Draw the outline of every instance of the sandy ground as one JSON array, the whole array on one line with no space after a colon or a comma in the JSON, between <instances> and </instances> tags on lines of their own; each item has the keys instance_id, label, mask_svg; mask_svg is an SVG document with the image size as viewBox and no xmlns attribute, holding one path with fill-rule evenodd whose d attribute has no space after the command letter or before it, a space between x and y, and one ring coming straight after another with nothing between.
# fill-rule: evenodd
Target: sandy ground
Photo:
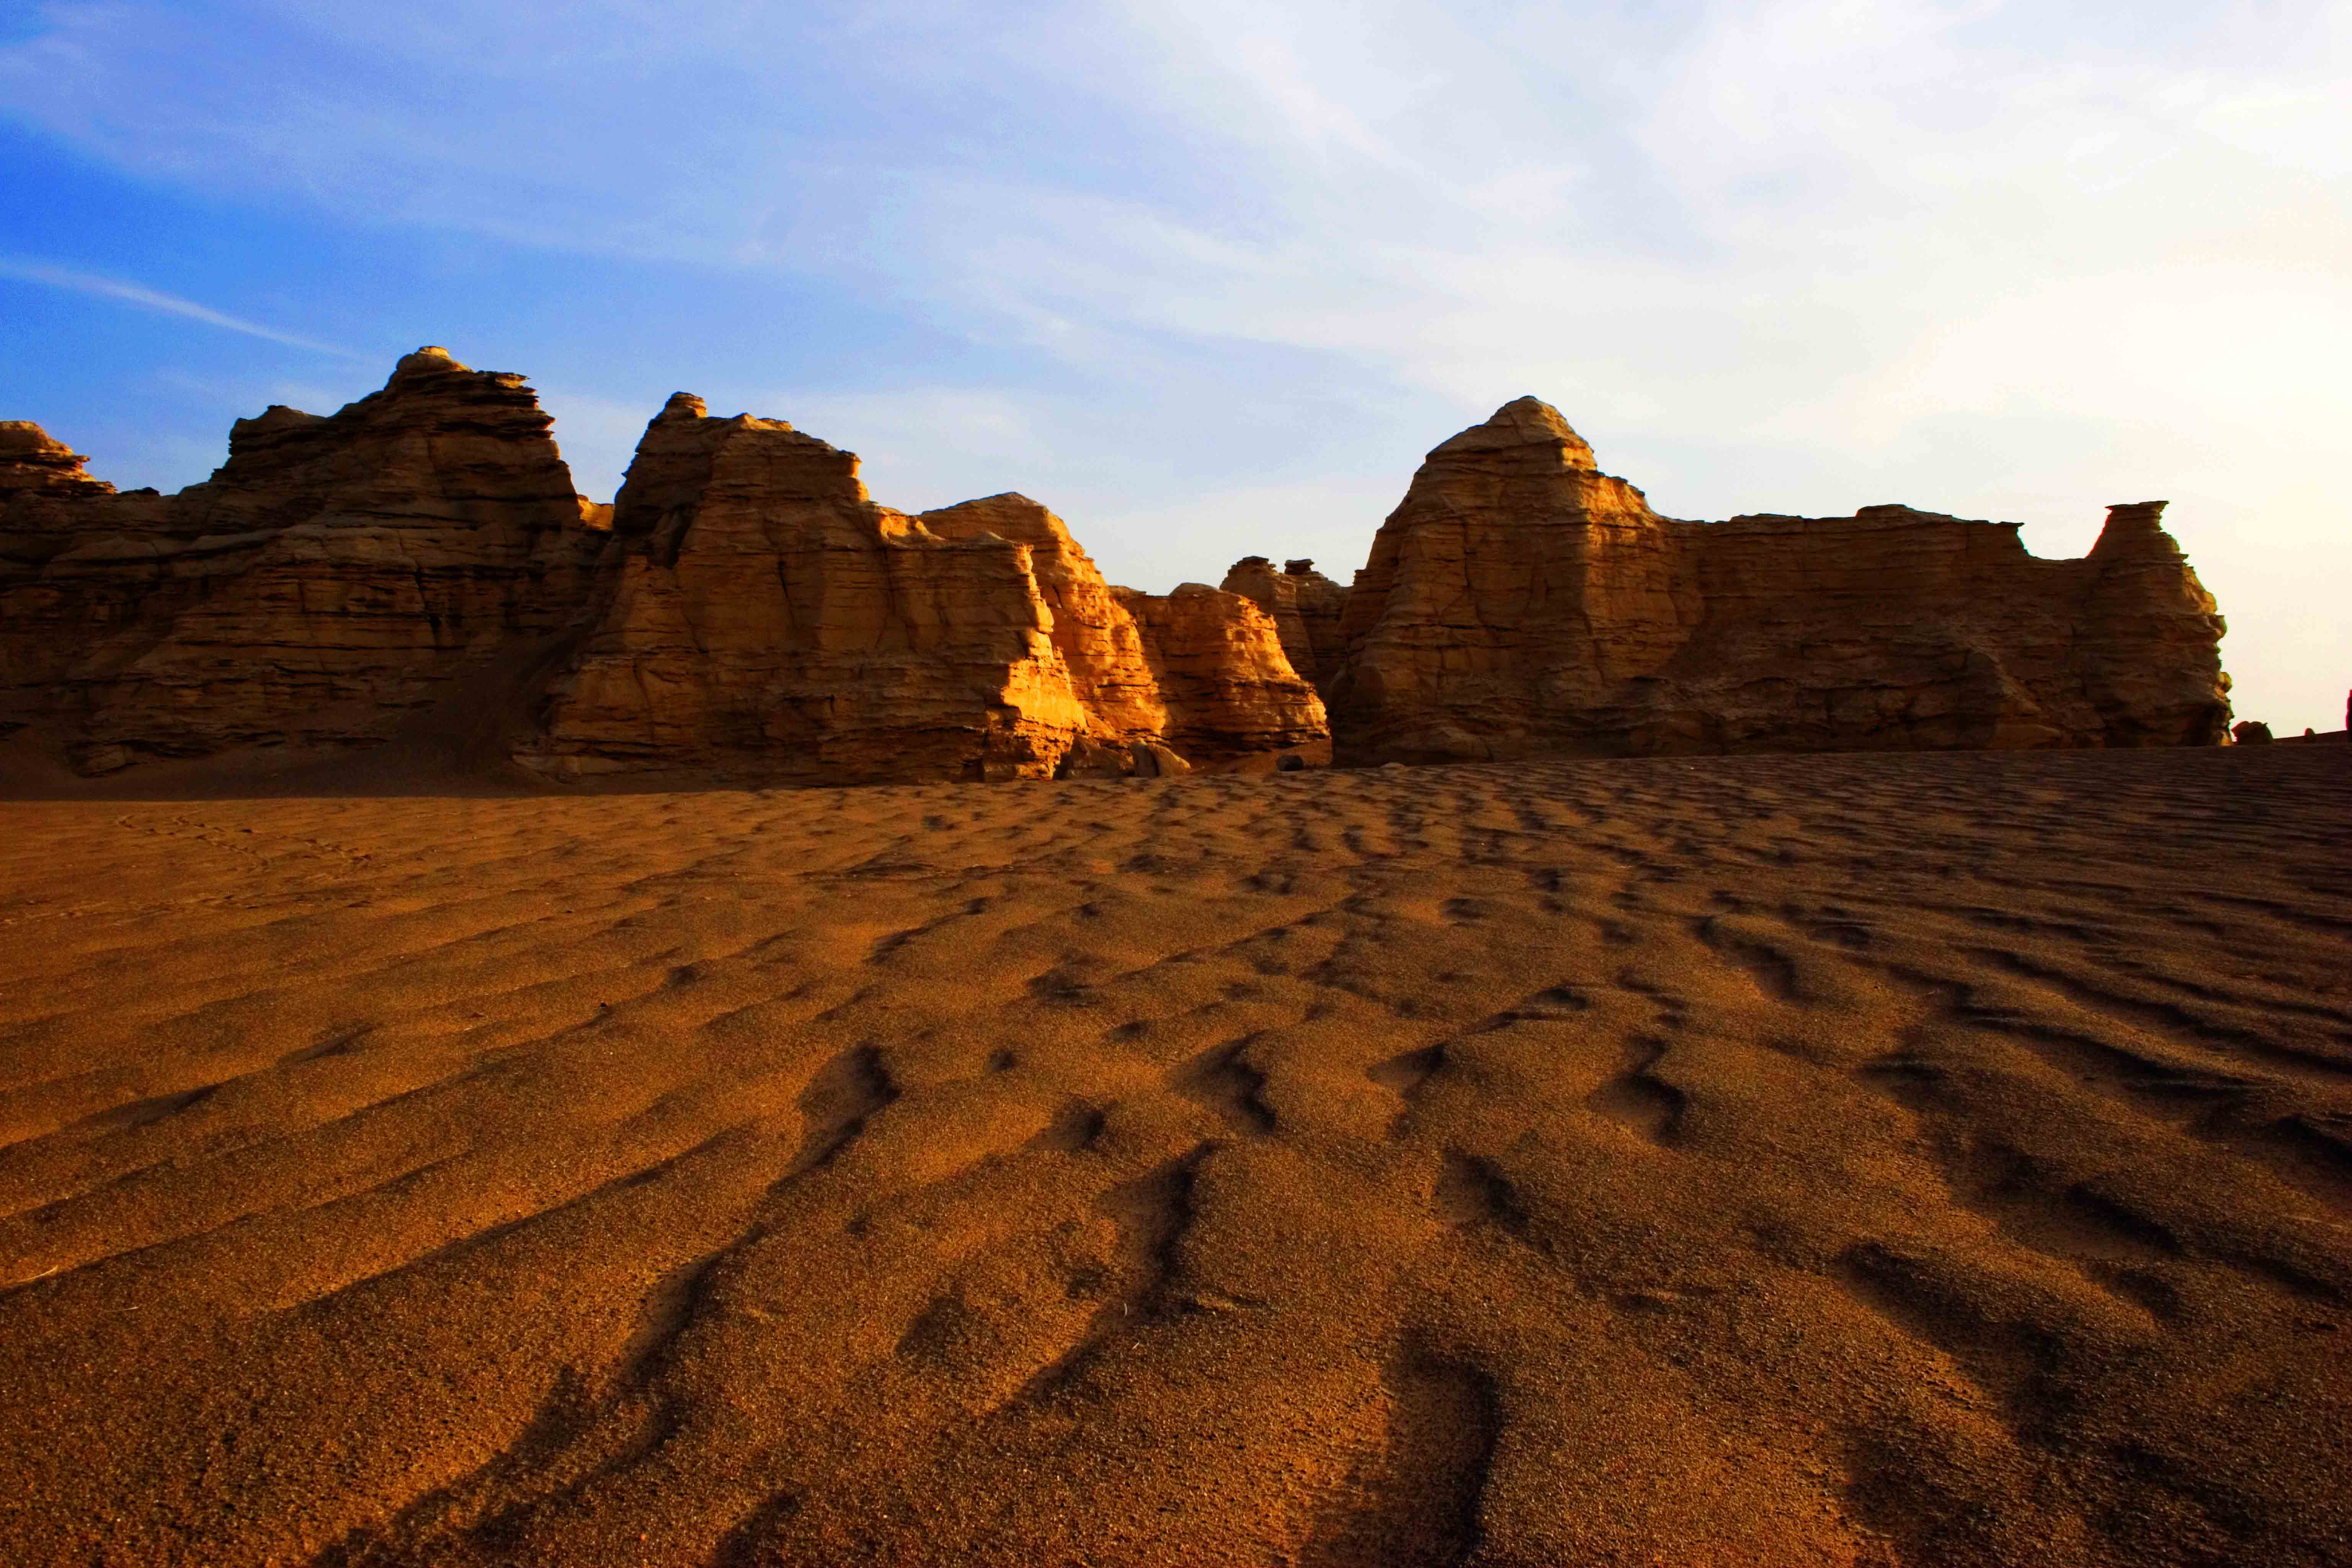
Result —
<instances>
[{"instance_id":1,"label":"sandy ground","mask_svg":"<svg viewBox=\"0 0 2352 1568\"><path fill-rule=\"evenodd\" d=\"M1130 782L618 796L20 801L0 806L0 1535L14 1564L305 1563L2347 1563L2352 1542L2352 752L2320 744L2193 752L1618 762Z\"/></svg>"}]
</instances>

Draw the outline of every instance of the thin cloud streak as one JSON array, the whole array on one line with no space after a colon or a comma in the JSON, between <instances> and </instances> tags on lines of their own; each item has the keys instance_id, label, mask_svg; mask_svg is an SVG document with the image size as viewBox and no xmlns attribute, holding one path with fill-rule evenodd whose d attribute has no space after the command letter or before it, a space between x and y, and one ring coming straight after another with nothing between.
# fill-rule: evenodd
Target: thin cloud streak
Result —
<instances>
[{"instance_id":1,"label":"thin cloud streak","mask_svg":"<svg viewBox=\"0 0 2352 1568\"><path fill-rule=\"evenodd\" d=\"M45 263L0 257L0 277L119 300L140 308L178 316L297 349L352 360L367 357L348 349L288 333L234 317L193 301L135 284Z\"/></svg>"}]
</instances>

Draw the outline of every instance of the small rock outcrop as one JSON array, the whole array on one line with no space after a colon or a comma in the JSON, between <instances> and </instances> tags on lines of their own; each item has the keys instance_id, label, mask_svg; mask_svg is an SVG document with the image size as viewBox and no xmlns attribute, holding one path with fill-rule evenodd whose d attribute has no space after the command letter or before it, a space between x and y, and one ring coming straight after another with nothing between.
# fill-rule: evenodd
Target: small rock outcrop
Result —
<instances>
[{"instance_id":1,"label":"small rock outcrop","mask_svg":"<svg viewBox=\"0 0 2352 1568\"><path fill-rule=\"evenodd\" d=\"M1342 762L1480 760L1552 752L1608 754L1899 748L2013 748L2216 744L2228 725L2228 680L2218 662L2222 620L2159 520L2163 502L2117 506L2086 560L2041 561L2024 552L2015 527L1881 505L1834 520L1759 515L1701 524L1659 517L1636 488L1599 471L1590 447L1546 404L1524 397L1433 450L1381 531L1345 604L1345 664L1325 685Z\"/></svg>"},{"instance_id":2,"label":"small rock outcrop","mask_svg":"<svg viewBox=\"0 0 2352 1568\"><path fill-rule=\"evenodd\" d=\"M1279 573L1266 557L1250 555L1234 563L1222 584L1223 590L1250 598L1275 621L1283 647L1295 671L1319 689L1344 661L1345 637L1342 624L1348 589L1314 570L1312 559L1287 560Z\"/></svg>"},{"instance_id":3,"label":"small rock outcrop","mask_svg":"<svg viewBox=\"0 0 2352 1568\"><path fill-rule=\"evenodd\" d=\"M1167 740L1188 758L1223 760L1251 752L1281 750L1321 740L1328 733L1324 705L1313 688L1293 669L1273 620L1250 599L1199 584L1184 584L1164 597L1118 588L1113 591L1141 629L1144 649L1168 712Z\"/></svg>"},{"instance_id":4,"label":"small rock outcrop","mask_svg":"<svg viewBox=\"0 0 2352 1568\"><path fill-rule=\"evenodd\" d=\"M90 477L83 470L87 458L49 437L37 424L23 421L0 421L0 511L4 511L20 495L89 497L113 493L113 485Z\"/></svg>"}]
</instances>

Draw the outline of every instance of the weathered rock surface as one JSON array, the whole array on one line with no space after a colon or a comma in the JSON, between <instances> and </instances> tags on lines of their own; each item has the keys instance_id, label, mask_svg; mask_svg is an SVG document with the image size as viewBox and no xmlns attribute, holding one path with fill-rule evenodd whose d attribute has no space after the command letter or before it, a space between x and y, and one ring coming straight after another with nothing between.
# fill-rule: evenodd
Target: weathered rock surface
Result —
<instances>
[{"instance_id":1,"label":"weathered rock surface","mask_svg":"<svg viewBox=\"0 0 2352 1568\"><path fill-rule=\"evenodd\" d=\"M385 388L326 417L278 405L233 426L228 461L208 480L174 496L19 494L6 514L15 572L4 586L9 719L49 718L65 725L71 752L85 771L102 772L147 757L202 755L245 744L341 745L380 740L474 668L519 658L578 618L602 536L582 526L581 502L533 395L520 375L472 372L436 348L404 357Z\"/></svg>"},{"instance_id":2,"label":"weathered rock surface","mask_svg":"<svg viewBox=\"0 0 2352 1568\"><path fill-rule=\"evenodd\" d=\"M1068 669L1078 700L1087 712L1088 732L1100 741L1157 738L1168 728L1168 712L1145 655L1141 632L1091 560L1071 536L1062 520L1043 506L1017 493L1006 493L920 514L921 524L943 539L968 540L987 533L1029 547L1032 575L1051 615L1050 634Z\"/></svg>"},{"instance_id":3,"label":"weathered rock surface","mask_svg":"<svg viewBox=\"0 0 2352 1568\"><path fill-rule=\"evenodd\" d=\"M93 496L112 493L114 487L84 472L85 458L49 437L37 424L23 421L0 421L0 509L5 509L21 494Z\"/></svg>"},{"instance_id":4,"label":"weathered rock surface","mask_svg":"<svg viewBox=\"0 0 2352 1568\"><path fill-rule=\"evenodd\" d=\"M1234 563L1222 584L1223 590L1250 598L1275 621L1286 653L1295 671L1318 689L1344 661L1345 636L1342 624L1348 589L1314 570L1311 559L1287 560L1279 573L1266 557L1249 556Z\"/></svg>"},{"instance_id":5,"label":"weathered rock surface","mask_svg":"<svg viewBox=\"0 0 2352 1568\"><path fill-rule=\"evenodd\" d=\"M612 513L618 559L596 632L550 690L543 732L518 758L549 775L577 777L642 769L690 769L811 782L1166 774L1190 755L1213 759L1324 734L1320 706L1284 660L1271 623L1230 595L1206 615L1171 615L1172 654L1152 642L1150 597L1110 587L1054 513L1022 495L1003 494L912 517L874 504L856 477L856 458L774 420L709 418L699 401L681 393L650 426Z\"/></svg>"},{"instance_id":6,"label":"weathered rock surface","mask_svg":"<svg viewBox=\"0 0 2352 1568\"><path fill-rule=\"evenodd\" d=\"M782 780L847 782L1030 776L1048 773L1087 722L1033 568L1033 547L982 531L950 539L868 500L853 456L776 420L709 417L699 399L679 393L649 426L613 510L612 534L618 552L594 634L550 690L544 731L518 758L549 775L574 777L644 769L693 769Z\"/></svg>"},{"instance_id":7,"label":"weathered rock surface","mask_svg":"<svg viewBox=\"0 0 2352 1568\"><path fill-rule=\"evenodd\" d=\"M1114 593L1141 628L1144 648L1168 712L1167 740L1186 758L1222 760L1256 752L1279 750L1320 740L1328 732L1323 703L1312 687L1292 668L1273 620L1250 599L1198 584L1185 584L1165 597L1115 588Z\"/></svg>"},{"instance_id":8,"label":"weathered rock surface","mask_svg":"<svg viewBox=\"0 0 2352 1568\"><path fill-rule=\"evenodd\" d=\"M175 495L118 494L35 425L0 425L0 732L38 722L84 773L249 747L338 747L464 730L471 754L509 755L546 776L573 779L646 770L817 782L1171 773L1187 765L1179 746L1208 760L1324 735L1320 705L1286 661L1272 622L1232 595L1155 609L1159 645L1129 604L1164 604L1111 588L1058 518L1025 496L1002 494L913 518L873 504L856 477L856 458L773 420L710 418L698 400L678 394L649 426L619 497L609 506L578 496L533 395L519 376L475 373L431 348L402 360L387 387L326 418L279 406L235 426L228 461L208 481Z\"/></svg>"},{"instance_id":9,"label":"weathered rock surface","mask_svg":"<svg viewBox=\"0 0 2352 1568\"><path fill-rule=\"evenodd\" d=\"M1658 517L1633 486L1598 471L1591 449L1548 405L1524 397L1431 452L1345 601L1346 661L1327 681L1337 754L1344 762L1467 760L1554 752L1630 753L1903 748L2139 746L2217 743L2228 721L2227 679L2218 665L2222 620L2159 521L2163 502L2116 507L2086 560L2041 561L2024 552L2013 524L1971 521L1887 505L1834 520L1759 515L1701 524Z\"/></svg>"}]
</instances>

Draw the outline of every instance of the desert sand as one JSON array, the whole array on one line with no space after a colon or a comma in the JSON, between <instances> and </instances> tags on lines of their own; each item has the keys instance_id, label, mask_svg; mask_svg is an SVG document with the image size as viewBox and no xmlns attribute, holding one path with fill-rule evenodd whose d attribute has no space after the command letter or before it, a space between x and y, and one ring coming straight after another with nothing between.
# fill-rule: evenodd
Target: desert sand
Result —
<instances>
[{"instance_id":1,"label":"desert sand","mask_svg":"<svg viewBox=\"0 0 2352 1568\"><path fill-rule=\"evenodd\" d=\"M418 786L406 795L14 800L0 822L0 1540L17 1564L2344 1563L2352 1556L2352 758L2342 744L2191 751L1591 761L1112 781L541 797Z\"/></svg>"}]
</instances>

